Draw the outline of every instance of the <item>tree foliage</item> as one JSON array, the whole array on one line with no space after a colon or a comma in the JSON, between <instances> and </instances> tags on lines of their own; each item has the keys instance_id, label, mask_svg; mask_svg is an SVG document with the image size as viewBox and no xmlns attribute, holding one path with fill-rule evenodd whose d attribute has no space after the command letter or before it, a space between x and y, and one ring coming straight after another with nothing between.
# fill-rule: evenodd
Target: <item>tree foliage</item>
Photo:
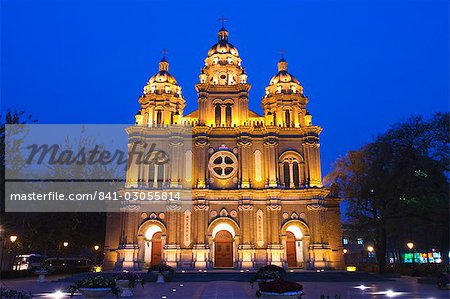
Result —
<instances>
[{"instance_id":1,"label":"tree foliage","mask_svg":"<svg viewBox=\"0 0 450 299\"><path fill-rule=\"evenodd\" d=\"M334 170L326 179L331 182L336 182L342 191L342 195L348 202L348 215L351 227L361 235L374 241L377 257L381 273L385 268L385 256L388 249L404 251L405 241L413 241L419 250L428 250L439 247L446 261L449 244L449 191L448 187L449 157L449 113L437 113L429 121L420 116L415 116L395 125L385 133L376 137L374 141L357 150L349 152L335 162Z\"/></svg>"}]
</instances>

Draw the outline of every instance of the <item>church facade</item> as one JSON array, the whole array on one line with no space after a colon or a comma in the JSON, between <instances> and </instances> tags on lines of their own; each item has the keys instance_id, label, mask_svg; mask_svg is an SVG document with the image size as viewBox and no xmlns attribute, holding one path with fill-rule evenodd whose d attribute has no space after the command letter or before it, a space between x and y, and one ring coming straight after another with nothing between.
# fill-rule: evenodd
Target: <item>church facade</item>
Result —
<instances>
[{"instance_id":1,"label":"church facade","mask_svg":"<svg viewBox=\"0 0 450 299\"><path fill-rule=\"evenodd\" d=\"M126 190L139 190L192 188L192 205L188 208L171 204L166 211L153 211L151 206L141 207L139 211L108 214L105 247L104 269L140 269L163 262L178 269L203 269L224 268L247 269L273 264L288 268L323 269L341 269L343 265L343 249L341 241L340 200L334 191L322 185L319 138L322 128L313 124L311 115L307 109L308 100L298 80L288 72L288 64L283 58L278 62L276 74L272 77L262 99L263 116L249 110L249 83L237 49L229 41L229 32L223 28L218 32L218 41L209 50L196 87L198 94L198 109L184 116L185 100L176 79L169 73L169 64L164 57L159 64L159 71L149 80L139 101L140 106L135 125L127 129L130 145L133 140L151 138L155 141L154 128L172 126L189 127L192 132L192 142L188 148L177 142L170 143L171 150L176 156L185 158L186 168L176 163L170 167L161 166L131 167L127 170Z\"/></svg>"}]
</instances>

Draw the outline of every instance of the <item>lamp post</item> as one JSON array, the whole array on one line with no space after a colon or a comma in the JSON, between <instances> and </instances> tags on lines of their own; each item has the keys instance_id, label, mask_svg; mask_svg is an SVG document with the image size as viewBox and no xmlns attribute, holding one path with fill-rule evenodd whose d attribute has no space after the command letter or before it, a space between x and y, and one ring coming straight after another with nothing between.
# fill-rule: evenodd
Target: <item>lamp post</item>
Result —
<instances>
[{"instance_id":1,"label":"lamp post","mask_svg":"<svg viewBox=\"0 0 450 299\"><path fill-rule=\"evenodd\" d=\"M370 263L372 272L374 272L373 261L372 253L374 252L374 247L370 245L367 248L369 261Z\"/></svg>"},{"instance_id":2,"label":"lamp post","mask_svg":"<svg viewBox=\"0 0 450 299\"><path fill-rule=\"evenodd\" d=\"M411 268L412 272L411 275L413 275L415 266L415 259L414 248L415 244L412 242L408 242L406 245L409 250L411 251L412 257L412 263L411 267L412 269Z\"/></svg>"},{"instance_id":3,"label":"lamp post","mask_svg":"<svg viewBox=\"0 0 450 299\"><path fill-rule=\"evenodd\" d=\"M69 242L65 241L63 242L64 252L64 267L67 267L67 248L69 244Z\"/></svg>"},{"instance_id":4,"label":"lamp post","mask_svg":"<svg viewBox=\"0 0 450 299\"><path fill-rule=\"evenodd\" d=\"M3 237L4 230L1 226L0 228L0 239L1 245L0 268L0 272L3 271L4 252L7 248L7 239ZM17 241L18 237L19 236L13 235L12 234L9 238L9 241L13 244ZM13 260L14 262L14 257Z\"/></svg>"},{"instance_id":5,"label":"lamp post","mask_svg":"<svg viewBox=\"0 0 450 299\"><path fill-rule=\"evenodd\" d=\"M95 245L94 248L95 253L94 262L94 266L95 266L97 265L98 251L100 247L99 245Z\"/></svg>"}]
</instances>

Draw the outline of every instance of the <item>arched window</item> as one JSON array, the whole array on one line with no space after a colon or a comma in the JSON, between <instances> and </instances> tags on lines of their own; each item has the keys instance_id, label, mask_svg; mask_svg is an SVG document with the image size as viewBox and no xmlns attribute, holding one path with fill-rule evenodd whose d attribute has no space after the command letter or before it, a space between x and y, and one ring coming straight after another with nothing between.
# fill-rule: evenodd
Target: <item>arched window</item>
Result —
<instances>
[{"instance_id":1,"label":"arched window","mask_svg":"<svg viewBox=\"0 0 450 299\"><path fill-rule=\"evenodd\" d=\"M162 111L160 110L158 110L157 113L156 123L159 125L162 124Z\"/></svg>"},{"instance_id":2,"label":"arched window","mask_svg":"<svg viewBox=\"0 0 450 299\"><path fill-rule=\"evenodd\" d=\"M158 170L157 185L158 188L162 188L163 187L164 179L164 164L159 164L161 165L157 165Z\"/></svg>"},{"instance_id":3,"label":"arched window","mask_svg":"<svg viewBox=\"0 0 450 299\"><path fill-rule=\"evenodd\" d=\"M291 187L290 186L290 175L289 164L288 162L284 162L283 165L284 182L284 186L287 188Z\"/></svg>"},{"instance_id":4,"label":"arched window","mask_svg":"<svg viewBox=\"0 0 450 299\"><path fill-rule=\"evenodd\" d=\"M226 126L230 127L231 126L232 118L232 109L231 104L227 104L226 107Z\"/></svg>"},{"instance_id":5,"label":"arched window","mask_svg":"<svg viewBox=\"0 0 450 299\"><path fill-rule=\"evenodd\" d=\"M221 122L221 107L218 103L215 107L215 120L216 126L220 126Z\"/></svg>"},{"instance_id":6,"label":"arched window","mask_svg":"<svg viewBox=\"0 0 450 299\"><path fill-rule=\"evenodd\" d=\"M304 169L303 164L304 166L303 158L300 154L292 150L288 150L281 155L279 159L280 166L279 170L281 185L286 188L299 188L303 186L305 182L304 175Z\"/></svg>"},{"instance_id":7,"label":"arched window","mask_svg":"<svg viewBox=\"0 0 450 299\"><path fill-rule=\"evenodd\" d=\"M298 162L293 162L293 176L294 184L295 188L299 188L300 184L299 171L299 166Z\"/></svg>"},{"instance_id":8,"label":"arched window","mask_svg":"<svg viewBox=\"0 0 450 299\"><path fill-rule=\"evenodd\" d=\"M290 117L290 112L291 111L287 110L285 112L285 118L286 126L289 127L290 127L291 122Z\"/></svg>"}]
</instances>

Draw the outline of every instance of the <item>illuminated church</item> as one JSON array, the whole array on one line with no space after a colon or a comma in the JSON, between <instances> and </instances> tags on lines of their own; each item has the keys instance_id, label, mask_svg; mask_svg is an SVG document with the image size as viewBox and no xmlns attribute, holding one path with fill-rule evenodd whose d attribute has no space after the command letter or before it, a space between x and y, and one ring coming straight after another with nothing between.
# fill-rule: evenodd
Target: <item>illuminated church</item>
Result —
<instances>
[{"instance_id":1,"label":"illuminated church","mask_svg":"<svg viewBox=\"0 0 450 299\"><path fill-rule=\"evenodd\" d=\"M277 63L277 70L266 88L262 100L263 116L248 109L250 85L237 48L229 42L229 33L223 26L218 33L218 41L209 50L195 87L198 93L198 109L184 116L186 103L176 79L169 71L169 63L164 57L159 64L159 71L150 78L139 101L140 106L135 125L127 129L130 144L136 138L146 139L150 131L154 134L154 128L172 126L188 126L192 132L192 144L189 149L175 142L170 143L171 151L192 164L182 167L178 162L169 167L154 165L128 168L126 190L174 189L184 187L192 188L192 208L172 205L165 211L153 211L151 205L136 212L108 214L105 247L104 269L144 269L149 266L164 263L179 269L209 269L220 268L251 269L272 263L287 268L323 269L341 269L343 265L343 254L339 199L334 191L322 185L319 138L322 128L313 124L311 115L307 109L308 100L299 81L289 72L287 61L283 58Z\"/></svg>"}]
</instances>

